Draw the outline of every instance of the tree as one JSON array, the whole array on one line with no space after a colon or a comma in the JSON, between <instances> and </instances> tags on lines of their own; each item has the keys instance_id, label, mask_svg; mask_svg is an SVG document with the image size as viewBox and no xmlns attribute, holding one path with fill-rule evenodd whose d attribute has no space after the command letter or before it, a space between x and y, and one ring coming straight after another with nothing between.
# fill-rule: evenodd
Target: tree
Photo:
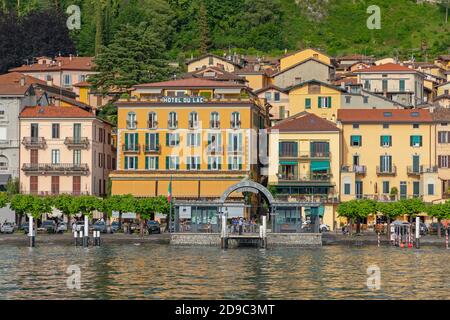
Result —
<instances>
[{"instance_id":1,"label":"tree","mask_svg":"<svg viewBox=\"0 0 450 320\"><path fill-rule=\"evenodd\" d=\"M354 219L358 217L358 204L357 200L353 200L349 201L340 203L337 209L338 214L340 217L344 217L348 219L349 221L349 229L350 236L352 233L352 227Z\"/></svg>"},{"instance_id":2,"label":"tree","mask_svg":"<svg viewBox=\"0 0 450 320\"><path fill-rule=\"evenodd\" d=\"M361 219L366 219L369 215L374 214L377 212L376 203L375 201L367 199L363 199L365 200L358 200L357 203L357 232L359 235L360 231Z\"/></svg>"},{"instance_id":3,"label":"tree","mask_svg":"<svg viewBox=\"0 0 450 320\"><path fill-rule=\"evenodd\" d=\"M413 198L411 199L405 199L400 201L400 206L401 204L404 208L405 214L409 215L410 219L411 224L412 223L414 218L419 214L425 211L425 205L423 201L421 199L417 198Z\"/></svg>"},{"instance_id":4,"label":"tree","mask_svg":"<svg viewBox=\"0 0 450 320\"><path fill-rule=\"evenodd\" d=\"M208 53L208 50L210 46L209 32L208 19L208 12L203 0L200 2L200 6L199 8L197 21L200 38L200 54L204 55L204 54Z\"/></svg>"},{"instance_id":5,"label":"tree","mask_svg":"<svg viewBox=\"0 0 450 320\"><path fill-rule=\"evenodd\" d=\"M442 219L446 219L450 218L450 202L445 202L447 203L436 204L432 204L426 207L426 210L429 216L430 216L437 219L438 221L437 231L439 239L442 235L441 234L441 223Z\"/></svg>"},{"instance_id":6,"label":"tree","mask_svg":"<svg viewBox=\"0 0 450 320\"><path fill-rule=\"evenodd\" d=\"M159 40L157 35L149 28L146 23L142 23L137 27L129 25L124 25L117 33L113 41L107 46L102 48L102 52L95 58L96 69L99 73L89 77L89 80L96 89L105 94L112 89L119 90L124 92L135 84L142 83L160 81L168 79L171 74L174 70L169 67L165 52L165 44Z\"/></svg>"},{"instance_id":7,"label":"tree","mask_svg":"<svg viewBox=\"0 0 450 320\"><path fill-rule=\"evenodd\" d=\"M144 223L148 220L152 219L152 213L154 216L155 208L156 210L156 205L155 198L140 198L135 200L135 210L137 215L139 215L140 223L140 236L143 237L144 233Z\"/></svg>"},{"instance_id":8,"label":"tree","mask_svg":"<svg viewBox=\"0 0 450 320\"><path fill-rule=\"evenodd\" d=\"M96 16L95 14L96 24L95 47L95 54L97 57L100 52L103 41L103 16L102 12L103 8L101 0L97 0L95 6Z\"/></svg>"},{"instance_id":9,"label":"tree","mask_svg":"<svg viewBox=\"0 0 450 320\"><path fill-rule=\"evenodd\" d=\"M19 179L17 178L13 178L15 179L9 179L7 183L6 188L8 195L14 195L19 193L20 192L19 183Z\"/></svg>"},{"instance_id":10,"label":"tree","mask_svg":"<svg viewBox=\"0 0 450 320\"><path fill-rule=\"evenodd\" d=\"M9 202L8 194L4 192L0 192L0 208L3 208L7 206Z\"/></svg>"},{"instance_id":11,"label":"tree","mask_svg":"<svg viewBox=\"0 0 450 320\"><path fill-rule=\"evenodd\" d=\"M387 236L388 240L390 240L391 230L390 226L392 220L400 216L401 215L405 214L405 207L398 202L378 202L377 204L377 208L378 212L382 213L387 219Z\"/></svg>"},{"instance_id":12,"label":"tree","mask_svg":"<svg viewBox=\"0 0 450 320\"><path fill-rule=\"evenodd\" d=\"M91 219L94 211L102 211L104 207L102 201L102 199L95 196L79 196L72 199L75 201L74 207L75 205L79 211L82 215L87 216Z\"/></svg>"},{"instance_id":13,"label":"tree","mask_svg":"<svg viewBox=\"0 0 450 320\"><path fill-rule=\"evenodd\" d=\"M22 219L25 214L29 214L31 209L32 204L34 200L34 196L30 195L17 194L12 196L10 203L10 208L15 211L17 224L20 225L22 224Z\"/></svg>"},{"instance_id":14,"label":"tree","mask_svg":"<svg viewBox=\"0 0 450 320\"><path fill-rule=\"evenodd\" d=\"M71 217L75 215L80 213L80 208L79 206L80 202L74 197L70 195L64 194L63 194L56 196L53 200L53 204L55 208L59 210L65 215L69 217Z\"/></svg>"},{"instance_id":15,"label":"tree","mask_svg":"<svg viewBox=\"0 0 450 320\"><path fill-rule=\"evenodd\" d=\"M132 195L128 194L129 195L114 195L104 200L105 202L104 208L108 213L110 217L113 211L119 212L119 230L122 226L122 214L129 212L135 212L135 199Z\"/></svg>"}]
</instances>

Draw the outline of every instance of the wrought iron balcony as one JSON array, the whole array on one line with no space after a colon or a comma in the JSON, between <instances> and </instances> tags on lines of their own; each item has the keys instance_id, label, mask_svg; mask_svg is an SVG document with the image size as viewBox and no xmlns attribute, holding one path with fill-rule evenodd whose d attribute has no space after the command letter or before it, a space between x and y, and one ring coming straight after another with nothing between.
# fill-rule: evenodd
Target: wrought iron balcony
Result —
<instances>
[{"instance_id":1,"label":"wrought iron balcony","mask_svg":"<svg viewBox=\"0 0 450 320\"><path fill-rule=\"evenodd\" d=\"M148 130L149 129L156 129L158 125L158 122L156 121L147 121Z\"/></svg>"},{"instance_id":2,"label":"wrought iron balcony","mask_svg":"<svg viewBox=\"0 0 450 320\"><path fill-rule=\"evenodd\" d=\"M189 120L189 121L188 125L189 129L197 129L199 126L199 121L197 121Z\"/></svg>"},{"instance_id":3,"label":"wrought iron balcony","mask_svg":"<svg viewBox=\"0 0 450 320\"><path fill-rule=\"evenodd\" d=\"M407 171L408 175L419 175L425 173L437 173L438 171L438 170L437 166L426 166L423 165L419 166L409 166L407 167Z\"/></svg>"},{"instance_id":4,"label":"wrought iron balcony","mask_svg":"<svg viewBox=\"0 0 450 320\"><path fill-rule=\"evenodd\" d=\"M212 120L210 122L210 128L213 129L219 129L220 127L220 121Z\"/></svg>"},{"instance_id":5,"label":"wrought iron balcony","mask_svg":"<svg viewBox=\"0 0 450 320\"><path fill-rule=\"evenodd\" d=\"M89 145L89 139L86 137L66 137L64 142L66 146L70 149L88 149Z\"/></svg>"},{"instance_id":6,"label":"wrought iron balcony","mask_svg":"<svg viewBox=\"0 0 450 320\"><path fill-rule=\"evenodd\" d=\"M342 166L341 168L341 172L344 173L353 173L361 175L365 175L367 172L367 167L365 166L358 165L355 165L351 166Z\"/></svg>"},{"instance_id":7,"label":"wrought iron balcony","mask_svg":"<svg viewBox=\"0 0 450 320\"><path fill-rule=\"evenodd\" d=\"M282 158L292 158L313 159L329 159L331 155L331 153L330 152L320 151L309 151L299 152L297 153L292 150L288 150L290 151L283 151L281 152L279 157Z\"/></svg>"},{"instance_id":8,"label":"wrought iron balcony","mask_svg":"<svg viewBox=\"0 0 450 320\"><path fill-rule=\"evenodd\" d=\"M47 163L25 163L22 167L23 171L28 174L32 173L39 174L43 175L51 173L58 173L63 175L65 174L71 175L88 174L89 170L88 164L84 163L85 164L61 163L57 164Z\"/></svg>"},{"instance_id":9,"label":"wrought iron balcony","mask_svg":"<svg viewBox=\"0 0 450 320\"><path fill-rule=\"evenodd\" d=\"M391 166L391 168L381 168L379 165L378 167L377 165L376 170L377 175L380 175L393 176L397 174L396 166Z\"/></svg>"},{"instance_id":10,"label":"wrought iron balcony","mask_svg":"<svg viewBox=\"0 0 450 320\"><path fill-rule=\"evenodd\" d=\"M233 129L239 129L241 126L241 121L230 121L230 127Z\"/></svg>"},{"instance_id":11,"label":"wrought iron balcony","mask_svg":"<svg viewBox=\"0 0 450 320\"><path fill-rule=\"evenodd\" d=\"M44 149L46 145L46 139L43 137L24 137L22 141L22 144L28 149Z\"/></svg>"},{"instance_id":12,"label":"wrought iron balcony","mask_svg":"<svg viewBox=\"0 0 450 320\"><path fill-rule=\"evenodd\" d=\"M145 150L143 151L147 154L160 154L161 152L161 148L159 144L155 145L145 145Z\"/></svg>"},{"instance_id":13,"label":"wrought iron balcony","mask_svg":"<svg viewBox=\"0 0 450 320\"><path fill-rule=\"evenodd\" d=\"M278 174L279 181L286 182L330 182L332 175L333 174L325 173L311 173L309 174L293 174L289 175L283 174Z\"/></svg>"},{"instance_id":14,"label":"wrought iron balcony","mask_svg":"<svg viewBox=\"0 0 450 320\"><path fill-rule=\"evenodd\" d=\"M223 147L220 145L215 144L211 144L207 146L207 152L210 154L222 154L223 152Z\"/></svg>"},{"instance_id":15,"label":"wrought iron balcony","mask_svg":"<svg viewBox=\"0 0 450 320\"><path fill-rule=\"evenodd\" d=\"M138 144L132 144L128 145L126 144L122 144L122 150L124 153L128 153L139 154L140 152L140 145Z\"/></svg>"},{"instance_id":16,"label":"wrought iron balcony","mask_svg":"<svg viewBox=\"0 0 450 320\"><path fill-rule=\"evenodd\" d=\"M127 129L136 129L137 127L137 121L130 121L128 120L126 121Z\"/></svg>"}]
</instances>

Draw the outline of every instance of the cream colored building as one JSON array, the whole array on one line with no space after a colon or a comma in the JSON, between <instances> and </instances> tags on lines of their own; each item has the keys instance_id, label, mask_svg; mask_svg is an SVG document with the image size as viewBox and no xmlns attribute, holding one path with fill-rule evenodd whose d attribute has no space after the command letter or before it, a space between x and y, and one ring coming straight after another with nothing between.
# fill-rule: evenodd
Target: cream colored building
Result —
<instances>
[{"instance_id":1,"label":"cream colored building","mask_svg":"<svg viewBox=\"0 0 450 320\"><path fill-rule=\"evenodd\" d=\"M191 59L187 63L188 72L192 72L198 70L208 67L216 67L224 70L228 72L234 72L242 67L240 64L233 60L234 56L227 59L226 57L222 57L212 54L207 54L197 58Z\"/></svg>"},{"instance_id":2,"label":"cream colored building","mask_svg":"<svg viewBox=\"0 0 450 320\"><path fill-rule=\"evenodd\" d=\"M54 106L42 107L36 106L24 108L19 117L20 121L20 193L45 195L50 194L82 194L105 195L107 191L108 173L115 168L115 150L111 143L111 124L95 117L91 112L75 107L58 107Z\"/></svg>"},{"instance_id":3,"label":"cream colored building","mask_svg":"<svg viewBox=\"0 0 450 320\"><path fill-rule=\"evenodd\" d=\"M315 49L309 48L297 51L286 55L280 58L279 63L280 61L280 72L290 67L308 59L313 58L322 62L325 64L330 65L332 64L332 58L329 56Z\"/></svg>"}]
</instances>

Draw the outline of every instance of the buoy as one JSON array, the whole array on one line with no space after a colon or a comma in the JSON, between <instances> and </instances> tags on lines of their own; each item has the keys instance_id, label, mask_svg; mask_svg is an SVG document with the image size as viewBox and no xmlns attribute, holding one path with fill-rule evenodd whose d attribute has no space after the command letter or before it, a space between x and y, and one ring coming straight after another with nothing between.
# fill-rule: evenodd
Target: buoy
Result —
<instances>
[{"instance_id":1,"label":"buoy","mask_svg":"<svg viewBox=\"0 0 450 320\"><path fill-rule=\"evenodd\" d=\"M413 246L413 244L412 243L408 243L408 248L412 248Z\"/></svg>"},{"instance_id":2,"label":"buoy","mask_svg":"<svg viewBox=\"0 0 450 320\"><path fill-rule=\"evenodd\" d=\"M400 243L400 248L404 248L404 244L402 243Z\"/></svg>"}]
</instances>

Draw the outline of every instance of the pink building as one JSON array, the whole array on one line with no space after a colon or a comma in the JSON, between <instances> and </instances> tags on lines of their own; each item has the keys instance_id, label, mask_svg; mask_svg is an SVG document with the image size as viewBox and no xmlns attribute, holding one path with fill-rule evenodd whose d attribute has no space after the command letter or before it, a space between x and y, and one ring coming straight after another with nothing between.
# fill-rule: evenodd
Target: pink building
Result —
<instances>
[{"instance_id":1,"label":"pink building","mask_svg":"<svg viewBox=\"0 0 450 320\"><path fill-rule=\"evenodd\" d=\"M50 106L46 107L34 106L32 107L25 107L19 116L20 136L21 143L19 160L20 166L20 188L22 193L29 193L42 195L53 194L82 194L105 195L107 190L109 172L114 169L116 161L115 150L111 143L111 125L103 120L98 118L92 113L81 108L69 106L65 107Z\"/></svg>"}]
</instances>

